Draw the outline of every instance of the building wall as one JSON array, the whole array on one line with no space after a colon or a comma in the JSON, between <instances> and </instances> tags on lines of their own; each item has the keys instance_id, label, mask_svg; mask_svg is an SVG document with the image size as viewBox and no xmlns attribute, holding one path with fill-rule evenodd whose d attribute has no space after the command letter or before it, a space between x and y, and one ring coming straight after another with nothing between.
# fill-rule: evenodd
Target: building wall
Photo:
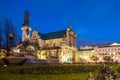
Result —
<instances>
[{"instance_id":1,"label":"building wall","mask_svg":"<svg viewBox=\"0 0 120 80\"><path fill-rule=\"evenodd\" d=\"M90 62L91 60L90 59L94 54L94 50L80 50L82 51L78 51L77 56L78 62L82 62L81 61L82 58L84 63L84 60L86 62Z\"/></svg>"},{"instance_id":2,"label":"building wall","mask_svg":"<svg viewBox=\"0 0 120 80\"><path fill-rule=\"evenodd\" d=\"M58 56L59 53L60 55L61 49L56 50L58 49L52 49L50 50L39 50L37 56L38 54L38 59L51 60L59 59L58 58L59 54Z\"/></svg>"},{"instance_id":3,"label":"building wall","mask_svg":"<svg viewBox=\"0 0 120 80\"><path fill-rule=\"evenodd\" d=\"M32 33L31 40L33 42L37 40L38 44L39 44L40 48L44 47L44 44L45 46L44 40L42 40L40 36L39 36L37 31L33 31Z\"/></svg>"},{"instance_id":4,"label":"building wall","mask_svg":"<svg viewBox=\"0 0 120 80\"><path fill-rule=\"evenodd\" d=\"M112 61L119 60L120 58L120 46L111 46L107 47L97 47L93 50L95 50L95 54L98 54L100 56L101 60L102 61L103 61L103 57L108 56L109 56L114 60Z\"/></svg>"},{"instance_id":5,"label":"building wall","mask_svg":"<svg viewBox=\"0 0 120 80\"><path fill-rule=\"evenodd\" d=\"M120 59L120 45L117 45L117 43L115 44L108 44L110 45L106 44L105 46L105 44L101 46L102 45L97 45L90 47L92 46L83 46L81 47L81 51L78 51L79 58L81 55L81 59L82 58L90 60L89 59L88 53L89 55L92 54L88 52L90 51L86 49L94 48L93 49L94 52L92 52L93 56L95 56L99 58L100 59L96 62L107 62L103 59L108 56L111 57L112 61L119 61Z\"/></svg>"},{"instance_id":6,"label":"building wall","mask_svg":"<svg viewBox=\"0 0 120 80\"><path fill-rule=\"evenodd\" d=\"M43 50L39 50L37 55L38 57L38 59L51 60L49 61L54 60L59 61L59 63L73 63L77 62L76 57L77 49L75 48L70 47L66 46L61 46L61 48L59 49L49 49Z\"/></svg>"},{"instance_id":7,"label":"building wall","mask_svg":"<svg viewBox=\"0 0 120 80\"><path fill-rule=\"evenodd\" d=\"M33 31L31 38L31 41L37 40L39 45L41 49L41 51L40 49L37 53L38 59L52 60L54 59L59 60L59 63L73 63L77 61L76 57L77 53L76 42L76 35L72 30L68 28L66 31L66 35L63 36L65 37L52 39L46 40L42 40L37 31ZM60 49L56 50L58 49L54 49L54 47L59 47ZM49 49L47 48L45 47L49 47Z\"/></svg>"},{"instance_id":8,"label":"building wall","mask_svg":"<svg viewBox=\"0 0 120 80\"><path fill-rule=\"evenodd\" d=\"M67 45L72 47L76 47L76 35L69 27L66 32L66 43Z\"/></svg>"},{"instance_id":9,"label":"building wall","mask_svg":"<svg viewBox=\"0 0 120 80\"><path fill-rule=\"evenodd\" d=\"M73 29L69 28L66 30L66 35L62 35L65 37L52 39L47 40L43 40L42 41L41 36L40 37L37 31L34 31L32 32L31 41L37 40L39 44L40 47L42 48L48 46L48 47L61 46L62 44L66 44L67 46L76 47L76 34L71 30Z\"/></svg>"},{"instance_id":10,"label":"building wall","mask_svg":"<svg viewBox=\"0 0 120 80\"><path fill-rule=\"evenodd\" d=\"M53 39L45 40L45 43L44 43L46 47L50 47L61 46L61 45L63 42L63 38L55 38L57 39Z\"/></svg>"},{"instance_id":11,"label":"building wall","mask_svg":"<svg viewBox=\"0 0 120 80\"><path fill-rule=\"evenodd\" d=\"M120 46L111 46L113 47L109 46L111 47L102 47L98 48L100 47L94 49L95 51L95 53L102 55L109 55L116 54L120 54Z\"/></svg>"},{"instance_id":12,"label":"building wall","mask_svg":"<svg viewBox=\"0 0 120 80\"><path fill-rule=\"evenodd\" d=\"M94 49L94 46L80 46L80 50L83 50L88 49L86 50L90 49Z\"/></svg>"}]
</instances>

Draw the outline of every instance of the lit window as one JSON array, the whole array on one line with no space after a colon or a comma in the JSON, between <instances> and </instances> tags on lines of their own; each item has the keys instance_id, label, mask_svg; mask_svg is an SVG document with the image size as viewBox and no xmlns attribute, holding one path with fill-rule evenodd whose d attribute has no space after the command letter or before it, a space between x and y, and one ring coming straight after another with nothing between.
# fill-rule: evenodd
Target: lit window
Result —
<instances>
[{"instance_id":1,"label":"lit window","mask_svg":"<svg viewBox=\"0 0 120 80\"><path fill-rule=\"evenodd\" d=\"M110 50L113 51L113 49Z\"/></svg>"}]
</instances>

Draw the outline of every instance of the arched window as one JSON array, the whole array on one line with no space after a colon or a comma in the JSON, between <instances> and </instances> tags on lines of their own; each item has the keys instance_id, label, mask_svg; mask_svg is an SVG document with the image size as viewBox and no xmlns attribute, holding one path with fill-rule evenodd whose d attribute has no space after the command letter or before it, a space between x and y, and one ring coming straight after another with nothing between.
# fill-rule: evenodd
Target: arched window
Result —
<instances>
[{"instance_id":1,"label":"arched window","mask_svg":"<svg viewBox=\"0 0 120 80\"><path fill-rule=\"evenodd\" d=\"M56 43L53 43L53 47L56 47Z\"/></svg>"}]
</instances>

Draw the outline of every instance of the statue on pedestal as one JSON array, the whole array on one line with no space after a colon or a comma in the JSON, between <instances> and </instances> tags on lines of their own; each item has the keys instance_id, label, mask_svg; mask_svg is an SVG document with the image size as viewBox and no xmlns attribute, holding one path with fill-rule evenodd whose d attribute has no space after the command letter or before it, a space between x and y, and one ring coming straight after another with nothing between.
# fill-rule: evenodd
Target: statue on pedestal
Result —
<instances>
[{"instance_id":1,"label":"statue on pedestal","mask_svg":"<svg viewBox=\"0 0 120 80\"><path fill-rule=\"evenodd\" d=\"M27 10L26 10L24 14L25 16L24 17L24 21L23 26L28 26L29 24L29 14Z\"/></svg>"},{"instance_id":2,"label":"statue on pedestal","mask_svg":"<svg viewBox=\"0 0 120 80\"><path fill-rule=\"evenodd\" d=\"M22 41L25 41L26 39L30 39L30 34L31 28L29 26L29 14L27 10L24 12L24 22L21 29L22 29Z\"/></svg>"}]
</instances>

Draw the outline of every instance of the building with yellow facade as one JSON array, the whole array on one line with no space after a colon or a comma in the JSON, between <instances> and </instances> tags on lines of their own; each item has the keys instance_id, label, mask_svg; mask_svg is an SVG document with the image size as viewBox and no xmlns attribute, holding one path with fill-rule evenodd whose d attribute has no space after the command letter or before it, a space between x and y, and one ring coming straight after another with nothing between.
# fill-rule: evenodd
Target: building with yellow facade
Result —
<instances>
[{"instance_id":1,"label":"building with yellow facade","mask_svg":"<svg viewBox=\"0 0 120 80\"><path fill-rule=\"evenodd\" d=\"M78 62L84 62L82 63L89 62L93 62L91 59L91 58L94 54L94 49L88 49L82 50L82 49L78 51L77 56Z\"/></svg>"},{"instance_id":2,"label":"building with yellow facade","mask_svg":"<svg viewBox=\"0 0 120 80\"><path fill-rule=\"evenodd\" d=\"M37 32L39 31L34 31L33 30L32 35L30 39L30 42L37 42L39 46L39 48L37 56L38 59L53 60L57 61L61 63L71 63L76 62L76 56L77 52L76 43L76 34L73 32L71 27L69 27L69 28L65 30L57 31L49 33L44 34Z\"/></svg>"}]
</instances>

